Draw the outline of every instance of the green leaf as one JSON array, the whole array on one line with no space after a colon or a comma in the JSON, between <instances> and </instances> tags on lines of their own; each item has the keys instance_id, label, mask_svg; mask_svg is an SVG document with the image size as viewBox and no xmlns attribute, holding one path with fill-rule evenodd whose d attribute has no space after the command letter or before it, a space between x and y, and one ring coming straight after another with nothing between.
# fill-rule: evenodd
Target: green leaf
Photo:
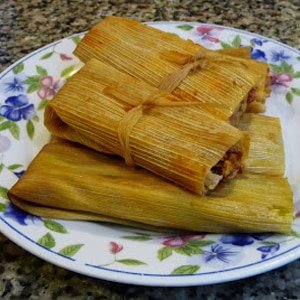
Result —
<instances>
[{"instance_id":1,"label":"green leaf","mask_svg":"<svg viewBox=\"0 0 300 300\"><path fill-rule=\"evenodd\" d=\"M139 234L135 236L123 236L122 238L124 239L136 241L148 241L152 239L152 237L150 235L146 234Z\"/></svg>"},{"instance_id":2,"label":"green leaf","mask_svg":"<svg viewBox=\"0 0 300 300\"><path fill-rule=\"evenodd\" d=\"M74 256L81 248L81 247L85 245L83 244L72 244L74 245L69 245L63 248L59 251L60 254L65 256L70 257Z\"/></svg>"},{"instance_id":3,"label":"green leaf","mask_svg":"<svg viewBox=\"0 0 300 300\"><path fill-rule=\"evenodd\" d=\"M289 91L286 95L286 99L289 104L291 104L293 101L293 94L290 92Z\"/></svg>"},{"instance_id":4,"label":"green leaf","mask_svg":"<svg viewBox=\"0 0 300 300\"><path fill-rule=\"evenodd\" d=\"M20 130L18 125L12 121L11 122L9 130L13 137L17 140L19 140L20 136Z\"/></svg>"},{"instance_id":5,"label":"green leaf","mask_svg":"<svg viewBox=\"0 0 300 300\"><path fill-rule=\"evenodd\" d=\"M11 124L11 121L9 120L5 121L4 122L0 124L0 131L6 130L10 128Z\"/></svg>"},{"instance_id":6,"label":"green leaf","mask_svg":"<svg viewBox=\"0 0 300 300\"><path fill-rule=\"evenodd\" d=\"M173 249L170 247L167 246L160 248L157 253L157 257L159 261L162 261L171 256L172 254Z\"/></svg>"},{"instance_id":7,"label":"green leaf","mask_svg":"<svg viewBox=\"0 0 300 300\"><path fill-rule=\"evenodd\" d=\"M50 230L55 232L64 234L68 233L68 232L64 226L57 222L53 220L49 219L44 219L43 222L44 222L44 226Z\"/></svg>"},{"instance_id":8,"label":"green leaf","mask_svg":"<svg viewBox=\"0 0 300 300\"><path fill-rule=\"evenodd\" d=\"M39 84L40 82L40 80L41 76L39 75L32 75L34 76L30 76L23 82L29 85Z\"/></svg>"},{"instance_id":9,"label":"green leaf","mask_svg":"<svg viewBox=\"0 0 300 300\"><path fill-rule=\"evenodd\" d=\"M8 195L7 197L8 189L6 187L0 186L0 195L3 199L7 199L8 201Z\"/></svg>"},{"instance_id":10,"label":"green leaf","mask_svg":"<svg viewBox=\"0 0 300 300\"><path fill-rule=\"evenodd\" d=\"M28 137L32 140L34 136L35 128L33 122L30 120L28 120L26 125L26 129Z\"/></svg>"},{"instance_id":11,"label":"green leaf","mask_svg":"<svg viewBox=\"0 0 300 300\"><path fill-rule=\"evenodd\" d=\"M176 253L184 255L189 256L196 254L203 254L203 251L199 248L195 246L186 244L188 245L178 247L180 248L175 248L174 250Z\"/></svg>"},{"instance_id":12,"label":"green leaf","mask_svg":"<svg viewBox=\"0 0 300 300\"><path fill-rule=\"evenodd\" d=\"M42 67L37 65L36 68L37 73L43 77L48 75L48 73L46 69Z\"/></svg>"},{"instance_id":13,"label":"green leaf","mask_svg":"<svg viewBox=\"0 0 300 300\"><path fill-rule=\"evenodd\" d=\"M293 74L293 78L300 78L300 71L297 72Z\"/></svg>"},{"instance_id":14,"label":"green leaf","mask_svg":"<svg viewBox=\"0 0 300 300\"><path fill-rule=\"evenodd\" d=\"M37 108L37 110L43 110L46 106L48 104L49 100L45 99L44 99L42 100L41 100Z\"/></svg>"},{"instance_id":15,"label":"green leaf","mask_svg":"<svg viewBox=\"0 0 300 300\"><path fill-rule=\"evenodd\" d=\"M125 265L136 266L142 265L146 265L147 264L143 262L135 259L122 259L120 260L116 260L116 262L121 263Z\"/></svg>"},{"instance_id":16,"label":"green leaf","mask_svg":"<svg viewBox=\"0 0 300 300\"><path fill-rule=\"evenodd\" d=\"M299 96L300 96L300 89L298 88L291 88L291 91L294 95Z\"/></svg>"},{"instance_id":17,"label":"green leaf","mask_svg":"<svg viewBox=\"0 0 300 300\"><path fill-rule=\"evenodd\" d=\"M76 45L79 44L80 40L81 42L81 37L80 36L76 36L72 38L72 40Z\"/></svg>"},{"instance_id":18,"label":"green leaf","mask_svg":"<svg viewBox=\"0 0 300 300\"><path fill-rule=\"evenodd\" d=\"M300 234L293 230L287 235L294 237L300 238Z\"/></svg>"},{"instance_id":19,"label":"green leaf","mask_svg":"<svg viewBox=\"0 0 300 300\"><path fill-rule=\"evenodd\" d=\"M273 64L269 64L269 65L271 69L275 74L279 74L281 71L281 67L277 65Z\"/></svg>"},{"instance_id":20,"label":"green leaf","mask_svg":"<svg viewBox=\"0 0 300 300\"><path fill-rule=\"evenodd\" d=\"M231 48L233 47L229 44L222 41L220 43L222 48L225 49Z\"/></svg>"},{"instance_id":21,"label":"green leaf","mask_svg":"<svg viewBox=\"0 0 300 300\"><path fill-rule=\"evenodd\" d=\"M10 120L7 120L0 124L0 131L7 130L9 130L12 135L15 139L19 139L20 133L20 131L18 125L14 122Z\"/></svg>"},{"instance_id":22,"label":"green leaf","mask_svg":"<svg viewBox=\"0 0 300 300\"><path fill-rule=\"evenodd\" d=\"M32 93L41 89L41 87L40 83L33 83L35 84L31 84L28 88L26 92L28 93Z\"/></svg>"},{"instance_id":23,"label":"green leaf","mask_svg":"<svg viewBox=\"0 0 300 300\"><path fill-rule=\"evenodd\" d=\"M179 25L175 27L181 29L185 31L189 31L194 28L194 27L188 24L182 24L184 25Z\"/></svg>"},{"instance_id":24,"label":"green leaf","mask_svg":"<svg viewBox=\"0 0 300 300\"><path fill-rule=\"evenodd\" d=\"M281 65L281 68L282 72L288 73L293 75L294 71L294 69L292 65L287 64L287 62L283 61Z\"/></svg>"},{"instance_id":25,"label":"green leaf","mask_svg":"<svg viewBox=\"0 0 300 300\"><path fill-rule=\"evenodd\" d=\"M21 63L19 64L13 68L13 73L16 74L17 74L23 71L24 67L24 65L25 64Z\"/></svg>"},{"instance_id":26,"label":"green leaf","mask_svg":"<svg viewBox=\"0 0 300 300\"><path fill-rule=\"evenodd\" d=\"M13 164L7 167L7 169L10 169L8 170L13 171L19 168L22 168L24 166L21 164Z\"/></svg>"},{"instance_id":27,"label":"green leaf","mask_svg":"<svg viewBox=\"0 0 300 300\"><path fill-rule=\"evenodd\" d=\"M54 238L50 233L46 233L45 235L40 238L37 242L41 245L45 247L50 249L54 247L55 247L56 243Z\"/></svg>"},{"instance_id":28,"label":"green leaf","mask_svg":"<svg viewBox=\"0 0 300 300\"><path fill-rule=\"evenodd\" d=\"M273 246L279 244L277 242L267 241L265 241L263 242L260 243L267 246Z\"/></svg>"},{"instance_id":29,"label":"green leaf","mask_svg":"<svg viewBox=\"0 0 300 300\"><path fill-rule=\"evenodd\" d=\"M6 205L4 203L0 203L0 212L5 212L6 208Z\"/></svg>"},{"instance_id":30,"label":"green leaf","mask_svg":"<svg viewBox=\"0 0 300 300\"><path fill-rule=\"evenodd\" d=\"M50 58L53 54L55 52L49 52L45 54L40 58L40 60L44 60Z\"/></svg>"},{"instance_id":31,"label":"green leaf","mask_svg":"<svg viewBox=\"0 0 300 300\"><path fill-rule=\"evenodd\" d=\"M299 56L297 57L296 57L300 62L300 56Z\"/></svg>"},{"instance_id":32,"label":"green leaf","mask_svg":"<svg viewBox=\"0 0 300 300\"><path fill-rule=\"evenodd\" d=\"M76 69L76 65L74 65L76 64L72 65L66 68L61 72L60 76L63 78L67 78L71 76L72 76L74 70Z\"/></svg>"},{"instance_id":33,"label":"green leaf","mask_svg":"<svg viewBox=\"0 0 300 300\"><path fill-rule=\"evenodd\" d=\"M4 168L4 166L1 162L0 167L0 174Z\"/></svg>"},{"instance_id":34,"label":"green leaf","mask_svg":"<svg viewBox=\"0 0 300 300\"><path fill-rule=\"evenodd\" d=\"M235 47L240 47L241 43L241 38L238 34L233 40L232 42L232 46Z\"/></svg>"},{"instance_id":35,"label":"green leaf","mask_svg":"<svg viewBox=\"0 0 300 300\"><path fill-rule=\"evenodd\" d=\"M32 117L32 120L36 122L39 122L40 120L40 119L38 115L36 115Z\"/></svg>"},{"instance_id":36,"label":"green leaf","mask_svg":"<svg viewBox=\"0 0 300 300\"><path fill-rule=\"evenodd\" d=\"M183 265L173 270L171 274L174 275L182 275L193 274L197 272L200 268L200 266L194 265Z\"/></svg>"},{"instance_id":37,"label":"green leaf","mask_svg":"<svg viewBox=\"0 0 300 300\"><path fill-rule=\"evenodd\" d=\"M196 247L203 247L211 245L215 243L214 241L206 240L190 240L189 239L188 244Z\"/></svg>"}]
</instances>

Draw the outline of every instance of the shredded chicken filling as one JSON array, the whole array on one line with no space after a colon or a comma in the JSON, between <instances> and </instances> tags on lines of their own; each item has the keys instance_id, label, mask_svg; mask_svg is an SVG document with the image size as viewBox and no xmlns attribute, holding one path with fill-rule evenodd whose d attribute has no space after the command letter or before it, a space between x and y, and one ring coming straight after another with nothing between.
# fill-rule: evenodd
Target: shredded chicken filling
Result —
<instances>
[{"instance_id":1,"label":"shredded chicken filling","mask_svg":"<svg viewBox=\"0 0 300 300\"><path fill-rule=\"evenodd\" d=\"M235 145L229 149L224 156L215 166L211 168L210 172L207 175L205 181L205 188L208 190L212 190L222 181L230 179L236 176L237 174L242 172L244 167L242 162L242 158L243 154L241 148Z\"/></svg>"},{"instance_id":2,"label":"shredded chicken filling","mask_svg":"<svg viewBox=\"0 0 300 300\"><path fill-rule=\"evenodd\" d=\"M248 112L264 112L265 108L264 103L262 103L260 99L258 102L256 91L257 93L257 86L256 86L251 89L247 95L240 103L230 118L229 121L234 126L238 124L243 113L247 111Z\"/></svg>"}]
</instances>

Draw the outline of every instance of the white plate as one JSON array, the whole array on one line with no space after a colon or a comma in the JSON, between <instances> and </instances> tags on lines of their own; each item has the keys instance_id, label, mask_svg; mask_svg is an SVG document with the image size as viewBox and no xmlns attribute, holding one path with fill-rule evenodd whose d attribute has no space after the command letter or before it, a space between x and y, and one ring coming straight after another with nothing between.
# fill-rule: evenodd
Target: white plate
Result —
<instances>
[{"instance_id":1,"label":"white plate","mask_svg":"<svg viewBox=\"0 0 300 300\"><path fill-rule=\"evenodd\" d=\"M44 219L28 215L13 208L7 200L6 192L22 173L42 146L48 139L49 135L43 126L43 107L67 78L82 65L71 53L83 34L78 34L51 44L21 59L0 75L0 153L0 231L10 239L28 251L45 260L70 270L98 278L132 284L160 286L187 286L217 283L248 277L279 267L300 257L299 219L300 213L300 133L300 55L298 51L273 40L239 30L205 24L160 22L148 24L162 30L172 32L213 49L245 45L253 45L252 57L269 62L274 75L271 98L267 101L267 114L281 117L286 155L286 174L294 191L295 212L294 231L292 235L265 234L255 235L222 235L214 234L183 236L172 236L119 226L111 226L94 223Z\"/></svg>"}]
</instances>

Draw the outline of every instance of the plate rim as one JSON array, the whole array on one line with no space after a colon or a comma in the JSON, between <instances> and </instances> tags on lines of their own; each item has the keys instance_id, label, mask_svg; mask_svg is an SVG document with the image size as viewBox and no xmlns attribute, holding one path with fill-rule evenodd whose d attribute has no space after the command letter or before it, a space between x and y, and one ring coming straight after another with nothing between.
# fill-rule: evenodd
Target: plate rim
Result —
<instances>
[{"instance_id":1,"label":"plate rim","mask_svg":"<svg viewBox=\"0 0 300 300\"><path fill-rule=\"evenodd\" d=\"M42 246L25 236L0 216L0 228L0 232L8 239L12 241L26 251L33 255L62 268L91 277L111 281L129 284L133 284L147 286L156 286L165 287L170 286L177 287L196 286L228 282L255 276L278 268L294 261L300 257L300 251L297 251L300 246L300 242L296 245L277 255L275 259L273 258L255 263L256 266L259 265L258 272L253 272L249 274L253 266L248 266L255 264L244 265L237 268L234 267L223 271L217 270L213 272L189 274L190 275L175 275L145 274L120 271L102 268L105 272L99 272L90 265L88 269L86 264L79 263L75 260L64 256L58 257L58 253ZM148 25L180 25L189 24L193 26L210 26L218 28L223 28L231 31L240 32L241 34L254 36L262 38L294 52L300 54L300 50L292 47L272 38L266 37L262 35L244 30L226 26L208 23L177 21L149 21L151 22L143 22ZM82 31L49 43L29 53L6 68L0 74L0 80L17 65L35 56L39 53L47 49L72 38L84 35L88 31ZM208 278L212 273L230 273L229 278L225 279L221 276L223 280ZM119 273L117 278L109 276L112 273ZM238 274L230 274L238 269ZM20 239L17 233L23 238L23 243ZM271 262L266 266L265 261ZM8 227L4 228L1 224L4 224ZM66 262L72 261L71 265ZM36 248L31 247L33 243ZM24 247L24 244L28 245L28 247ZM204 279L199 281L199 278Z\"/></svg>"}]
</instances>

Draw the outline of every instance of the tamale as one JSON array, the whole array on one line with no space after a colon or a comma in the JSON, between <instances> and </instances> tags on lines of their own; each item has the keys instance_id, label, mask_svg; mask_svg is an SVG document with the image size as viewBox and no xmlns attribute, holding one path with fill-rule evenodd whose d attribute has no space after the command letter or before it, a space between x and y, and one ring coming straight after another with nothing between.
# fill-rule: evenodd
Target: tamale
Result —
<instances>
[{"instance_id":1,"label":"tamale","mask_svg":"<svg viewBox=\"0 0 300 300\"><path fill-rule=\"evenodd\" d=\"M21 208L31 213L44 217L71 219L103 221L142 227L149 226L201 232L290 232L293 215L292 192L286 179L281 177L258 174L245 174L230 181L221 189L214 191L208 196L202 197L181 188L141 168L137 169L129 168L117 157L103 154L78 144L62 140L45 146L30 164L26 172L10 190L7 195L11 201Z\"/></svg>"},{"instance_id":2,"label":"tamale","mask_svg":"<svg viewBox=\"0 0 300 300\"><path fill-rule=\"evenodd\" d=\"M243 169L243 159L247 156L249 145L248 135L227 123L205 112L199 103L191 103L183 102L169 93L158 89L140 80L118 71L112 67L94 59L87 63L68 81L48 104L45 111L45 125L51 133L57 136L78 142L99 151L112 153L123 157L128 165L138 165L190 190L201 195L212 189L221 181L232 178Z\"/></svg>"},{"instance_id":3,"label":"tamale","mask_svg":"<svg viewBox=\"0 0 300 300\"><path fill-rule=\"evenodd\" d=\"M190 40L186 41L177 36L138 22L118 17L107 17L90 29L77 46L74 53L84 64L93 57L113 66L120 70L145 81L152 85L166 90L187 101L200 101L206 110L224 120L230 120L233 125L237 123L242 112L246 110L253 112L261 112L265 110L264 103L270 92L270 81L269 68L267 64L249 59L231 56L225 52L208 50L201 46L194 43Z\"/></svg>"},{"instance_id":4,"label":"tamale","mask_svg":"<svg viewBox=\"0 0 300 300\"><path fill-rule=\"evenodd\" d=\"M242 117L237 127L242 130L248 133L250 138L250 146L248 156L245 162L245 171L252 173L261 173L266 175L279 176L284 176L285 172L285 156L283 139L280 121L280 119L275 117L254 114L252 113L245 113Z\"/></svg>"}]
</instances>

